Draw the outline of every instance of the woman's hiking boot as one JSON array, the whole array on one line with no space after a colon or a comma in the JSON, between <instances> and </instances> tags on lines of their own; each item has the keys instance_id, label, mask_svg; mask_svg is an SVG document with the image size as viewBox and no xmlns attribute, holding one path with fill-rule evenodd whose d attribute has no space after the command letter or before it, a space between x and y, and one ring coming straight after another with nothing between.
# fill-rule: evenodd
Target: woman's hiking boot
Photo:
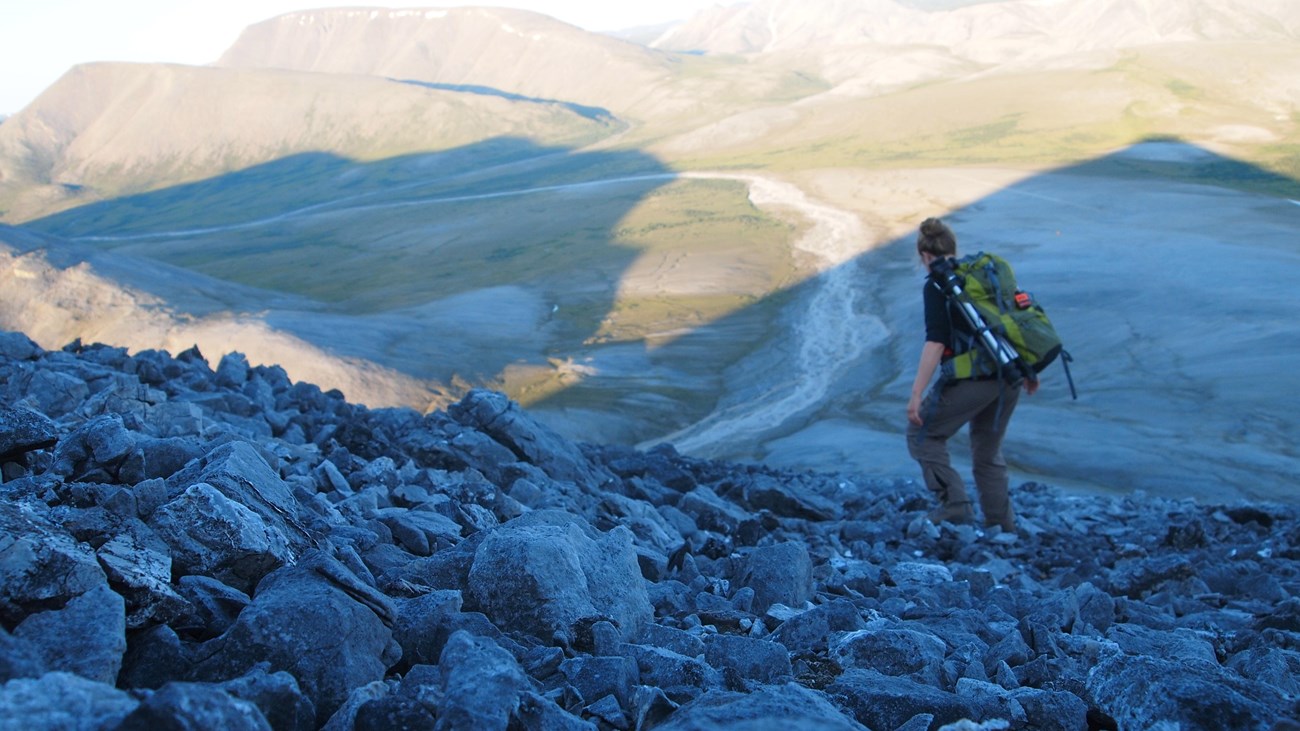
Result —
<instances>
[{"instance_id":1,"label":"woman's hiking boot","mask_svg":"<svg viewBox=\"0 0 1300 731\"><path fill-rule=\"evenodd\" d=\"M932 510L927 514L928 519L936 525L945 521L954 524L967 524L974 523L975 519L972 503L968 501L959 501L955 502L946 502L939 507Z\"/></svg>"}]
</instances>

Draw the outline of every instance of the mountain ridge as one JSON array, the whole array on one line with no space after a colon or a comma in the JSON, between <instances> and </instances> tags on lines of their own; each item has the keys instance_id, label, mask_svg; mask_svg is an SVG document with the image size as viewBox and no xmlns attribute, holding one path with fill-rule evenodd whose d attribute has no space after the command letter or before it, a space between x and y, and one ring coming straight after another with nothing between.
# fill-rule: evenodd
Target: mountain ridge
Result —
<instances>
[{"instance_id":1,"label":"mountain ridge","mask_svg":"<svg viewBox=\"0 0 1300 731\"><path fill-rule=\"evenodd\" d=\"M872 0L868 3L836 0L829 11L790 0L758 0L752 3L708 10L658 38L652 45L659 48L720 53L760 53L870 43L890 45L939 45L962 57L992 64L1094 50L1111 50L1165 42L1239 40L1296 40L1300 35L1300 8L1280 0L1210 2L1205 0L1008 0L939 11L918 11L891 0Z\"/></svg>"},{"instance_id":2,"label":"mountain ridge","mask_svg":"<svg viewBox=\"0 0 1300 731\"><path fill-rule=\"evenodd\" d=\"M566 105L398 82L367 76L150 64L99 63L74 68L21 113L0 127L0 187L9 188L28 183L43 187L36 194L69 194L67 205L92 194L103 198L212 176L295 154L325 150L362 160L463 147L493 137L527 136L548 144L580 144L608 135L609 121L582 115ZM33 205L11 200L5 214L11 220L29 215ZM269 106L259 100L275 99Z\"/></svg>"}]
</instances>

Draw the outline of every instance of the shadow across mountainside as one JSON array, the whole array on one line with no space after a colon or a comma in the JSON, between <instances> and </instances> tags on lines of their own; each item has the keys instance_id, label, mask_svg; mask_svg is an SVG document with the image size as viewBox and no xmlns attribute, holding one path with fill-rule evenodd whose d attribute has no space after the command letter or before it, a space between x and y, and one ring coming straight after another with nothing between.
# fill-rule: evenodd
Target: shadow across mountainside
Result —
<instances>
[{"instance_id":1,"label":"shadow across mountainside","mask_svg":"<svg viewBox=\"0 0 1300 731\"><path fill-rule=\"evenodd\" d=\"M547 359L591 337L612 305L620 278L638 252L615 242L614 229L645 196L676 177L651 157L637 152L585 152L538 146L521 139L500 139L446 152L361 163L327 154L298 155L208 180L81 207L31 223L25 229L65 239L86 256L141 258L182 268L169 277L148 266L146 276L133 277L130 266L116 273L122 283L164 302L185 302L193 273L233 283L220 301L177 313L255 319L341 358L375 362L418 381L483 383L498 378L504 369L524 364L547 367ZM280 358L292 369L297 359L288 353Z\"/></svg>"},{"instance_id":2,"label":"shadow across mountainside","mask_svg":"<svg viewBox=\"0 0 1300 731\"><path fill-rule=\"evenodd\" d=\"M622 239L627 215L681 180L651 157L637 152L581 152L496 140L451 152L358 164L326 155L291 158L208 181L69 211L33 224L33 229L73 239L96 250L156 260L257 289L233 289L223 306L236 318L251 318L346 360L376 363L403 378L451 385L444 399L478 383L506 383L534 389L529 410L571 439L622 443L671 441L686 453L793 467L911 474L901 434L905 402L920 345L920 272L909 233L721 316L632 340L604 337L639 249ZM916 219L940 214L954 226L964 252L991 250L1011 260L1023 285L1043 301L1073 353L1082 398L1071 402L1057 365L1048 372L1044 392L1022 402L1005 450L1019 476L1075 487L1214 498L1260 497L1287 500L1299 456L1291 439L1300 419L1276 394L1300 350L1289 337L1288 290L1300 271L1293 235L1300 222L1297 182L1191 145L1162 137L1062 169L1011 178L1005 170L970 168L921 171L916 179L935 190L969 187L996 192L947 209L916 208ZM122 280L168 302L181 289L152 271ZM672 227L672 236L688 249L701 229L691 218ZM672 274L707 281L724 270L688 268ZM753 235L744 223L729 223L733 241ZM223 341L206 350L215 355L241 346ZM291 354L267 359L295 366Z\"/></svg>"},{"instance_id":3,"label":"shadow across mountainside","mask_svg":"<svg viewBox=\"0 0 1300 731\"><path fill-rule=\"evenodd\" d=\"M410 79L394 79L400 82L433 89L468 93L503 98L507 100L558 104L581 116L595 121L612 122L617 118L610 110L600 107L583 105L555 99L546 99L526 96L479 84L461 84L439 83Z\"/></svg>"},{"instance_id":4,"label":"shadow across mountainside","mask_svg":"<svg viewBox=\"0 0 1300 731\"><path fill-rule=\"evenodd\" d=\"M1144 142L1092 161L1024 177L991 194L950 210L917 210L916 219L941 215L956 231L962 253L990 250L1011 260L1022 285L1040 297L1073 354L1081 399L1072 402L1059 364L1047 370L1044 391L1021 402L1004 451L1021 477L1088 489L1135 490L1208 499L1244 497L1290 500L1300 456L1290 435L1300 431L1300 416L1278 395L1299 354L1287 305L1300 268L1294 233L1300 229L1300 204L1276 193L1300 197L1300 183L1181 141L1161 138ZM909 474L914 470L902 439L906 401L922 341L920 270L911 231L775 296L788 303L781 334L766 333L751 355L715 378L719 404L704 421L661 438L700 456L760 461L772 465ZM652 362L684 369L709 340L751 330L751 313L742 311L649 350ZM924 172L927 185L959 185L1000 174L992 170L957 169ZM826 356L841 351L846 316L865 345L858 355L838 361ZM834 295L840 301L819 303L837 279L853 283ZM532 406L542 418L570 395ZM600 388L599 375L579 387ZM785 400L781 413L765 407Z\"/></svg>"}]
</instances>

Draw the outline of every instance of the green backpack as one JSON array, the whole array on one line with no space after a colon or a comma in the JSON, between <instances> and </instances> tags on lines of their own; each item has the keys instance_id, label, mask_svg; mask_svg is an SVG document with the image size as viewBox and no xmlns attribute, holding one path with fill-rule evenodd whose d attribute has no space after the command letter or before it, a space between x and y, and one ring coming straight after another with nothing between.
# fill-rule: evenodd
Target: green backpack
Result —
<instances>
[{"instance_id":1,"label":"green backpack","mask_svg":"<svg viewBox=\"0 0 1300 731\"><path fill-rule=\"evenodd\" d=\"M981 252L957 261L954 266L947 260L941 260L936 271L936 282L963 315L975 334L966 341L954 343L956 354L943 364L945 377L959 379L998 376L1017 384L1022 378L1033 378L1059 356L1065 368L1072 395L1077 396L1068 365L1071 358L1046 313L1033 297L1018 288L1012 268L1003 258Z\"/></svg>"}]
</instances>

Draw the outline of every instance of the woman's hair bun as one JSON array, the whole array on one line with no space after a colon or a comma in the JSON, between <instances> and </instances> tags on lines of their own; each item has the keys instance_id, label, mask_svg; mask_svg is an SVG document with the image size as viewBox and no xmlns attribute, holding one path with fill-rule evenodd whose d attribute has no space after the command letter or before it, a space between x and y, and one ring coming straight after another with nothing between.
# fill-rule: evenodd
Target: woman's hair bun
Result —
<instances>
[{"instance_id":1,"label":"woman's hair bun","mask_svg":"<svg viewBox=\"0 0 1300 731\"><path fill-rule=\"evenodd\" d=\"M920 227L921 233L928 237L936 237L948 232L948 227L938 218L932 217L924 220Z\"/></svg>"}]
</instances>

